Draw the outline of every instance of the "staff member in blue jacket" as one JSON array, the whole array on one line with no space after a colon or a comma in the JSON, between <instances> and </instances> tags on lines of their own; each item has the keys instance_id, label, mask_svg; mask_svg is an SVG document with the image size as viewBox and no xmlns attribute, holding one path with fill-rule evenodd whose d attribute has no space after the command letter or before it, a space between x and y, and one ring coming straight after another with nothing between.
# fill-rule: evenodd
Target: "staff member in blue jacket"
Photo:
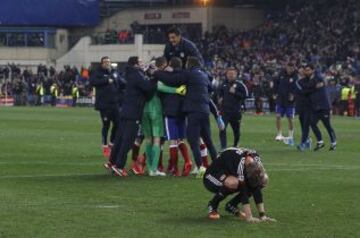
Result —
<instances>
[{"instance_id":1,"label":"staff member in blue jacket","mask_svg":"<svg viewBox=\"0 0 360 238\"><path fill-rule=\"evenodd\" d=\"M238 76L238 71L234 68L229 68L226 72L226 80L221 86L219 93L220 98L219 102L220 102L221 113L224 119L225 129L220 131L220 138L222 150L223 149L227 148L226 128L229 123L232 128L234 136L234 140L233 147L237 147L239 143L240 139L240 122L242 117L241 108L242 102L249 96L247 88L241 81L237 80Z\"/></svg>"},{"instance_id":2,"label":"staff member in blue jacket","mask_svg":"<svg viewBox=\"0 0 360 238\"><path fill-rule=\"evenodd\" d=\"M156 90L156 80L147 78L143 70L143 63L138 57L134 56L129 58L126 70L125 71L126 88L120 116L120 125L116 135L116 138L114 146L112 150L109 162L104 165L106 169L111 169L116 176L127 176L127 172L124 168L126 163L128 150L130 150L135 140L139 127L144 107L146 101L150 99Z\"/></svg>"},{"instance_id":3,"label":"staff member in blue jacket","mask_svg":"<svg viewBox=\"0 0 360 238\"><path fill-rule=\"evenodd\" d=\"M310 98L312 109L312 114L311 127L315 135L317 140L317 144L314 150L317 151L325 147L322 135L317 125L320 120L323 124L329 135L331 144L329 150L333 152L336 148L336 137L335 132L332 126L330 121L331 115L330 110L331 112L331 105L328 92L326 89L324 81L321 79L317 79L317 82L321 82L318 87L316 87L315 91L310 94ZM314 71L309 69L310 70L305 72L310 75L315 81Z\"/></svg>"},{"instance_id":4,"label":"staff member in blue jacket","mask_svg":"<svg viewBox=\"0 0 360 238\"><path fill-rule=\"evenodd\" d=\"M294 145L294 130L293 121L295 114L295 105L294 107L295 99L295 83L297 80L297 72L295 71L295 67L293 63L289 62L286 67L274 81L274 90L276 93L276 123L277 135L275 140L280 141L284 139L284 142L290 145ZM288 122L288 137L286 138L282 137L281 122L281 118L286 115Z\"/></svg>"},{"instance_id":5,"label":"staff member in blue jacket","mask_svg":"<svg viewBox=\"0 0 360 238\"><path fill-rule=\"evenodd\" d=\"M101 132L102 136L102 141L103 153L105 157L110 157L110 148L115 140L115 136L119 123L120 119L119 104L119 100L118 94L120 85L118 84L116 79L112 73L111 66L111 61L109 57L105 56L101 58L101 65L91 74L90 81L91 86L95 87L96 93L95 106L95 110L99 110L102 123L102 128ZM108 146L108 132L110 128L112 122L112 128L110 138L110 142Z\"/></svg>"},{"instance_id":6,"label":"staff member in blue jacket","mask_svg":"<svg viewBox=\"0 0 360 238\"><path fill-rule=\"evenodd\" d=\"M181 59L184 70L185 68L188 57L196 57L200 62L200 68L203 68L204 64L203 58L200 52L194 43L188 39L187 39L181 35L181 31L176 27L171 27L167 32L168 41L166 44L164 51L164 55L167 59L169 63L173 57L177 57ZM210 98L209 102L210 110L216 119L218 126L220 130L224 130L224 123L222 118L219 114L219 112L214 102ZM207 151L206 145L201 140L200 147L201 153L204 166L206 167L208 166ZM191 172L193 173L197 173L196 169ZM208 73L208 78L211 80Z\"/></svg>"},{"instance_id":7,"label":"staff member in blue jacket","mask_svg":"<svg viewBox=\"0 0 360 238\"><path fill-rule=\"evenodd\" d=\"M168 38L168 42L166 44L164 51L164 56L168 59L166 60L170 61L172 57L178 57L182 60L183 66L185 66L187 61L187 57L193 56L199 59L202 68L203 64L204 66L204 61L202 56L194 43L191 41L182 36L180 31L178 28L174 27L168 30L167 34Z\"/></svg>"},{"instance_id":8,"label":"staff member in blue jacket","mask_svg":"<svg viewBox=\"0 0 360 238\"><path fill-rule=\"evenodd\" d=\"M324 87L324 82L315 73L315 67L311 64L309 64L304 67L304 77L300 78L296 83L296 91L298 95L296 102L300 108L302 112L299 116L303 116L302 128L302 132L301 143L297 147L299 151L303 151L310 146L306 144L309 143L309 134L310 126L318 140L321 142L321 135L319 135L319 130L317 127L317 123L314 123L314 111L317 111L318 103L323 104L323 102L315 102L315 98L320 101L327 100L326 98L320 99L316 97L314 98L311 97L316 91ZM314 150L319 150L319 144Z\"/></svg>"},{"instance_id":9,"label":"staff member in blue jacket","mask_svg":"<svg viewBox=\"0 0 360 238\"><path fill-rule=\"evenodd\" d=\"M171 86L186 85L187 87L187 92L185 96L182 108L183 112L186 114L187 120L187 138L192 150L196 165L198 169L197 177L202 177L206 170L206 168L202 166L202 161L200 149L200 138L202 138L206 145L210 153L212 160L215 160L217 156L217 152L211 138L210 123L209 116L210 112L209 103L209 94L210 82L206 74L201 69L201 65L200 60L195 57L188 57L186 65L187 71L185 71L181 74L170 74L167 72L156 72L155 75L158 79L166 84Z\"/></svg>"}]
</instances>

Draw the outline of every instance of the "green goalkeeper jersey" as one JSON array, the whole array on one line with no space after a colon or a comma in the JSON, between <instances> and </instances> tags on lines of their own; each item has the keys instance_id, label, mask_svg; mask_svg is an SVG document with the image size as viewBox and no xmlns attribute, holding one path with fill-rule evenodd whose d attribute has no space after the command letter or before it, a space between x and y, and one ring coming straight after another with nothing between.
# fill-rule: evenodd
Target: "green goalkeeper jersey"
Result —
<instances>
[{"instance_id":1,"label":"green goalkeeper jersey","mask_svg":"<svg viewBox=\"0 0 360 238\"><path fill-rule=\"evenodd\" d=\"M155 94L145 105L144 109L144 113L152 113L162 115L162 110L161 101L156 92Z\"/></svg>"},{"instance_id":2,"label":"green goalkeeper jersey","mask_svg":"<svg viewBox=\"0 0 360 238\"><path fill-rule=\"evenodd\" d=\"M158 95L158 92L171 93L176 93L176 88L170 87L167 86L160 82L159 81L157 87L157 91L155 94L145 105L144 109L144 113L152 113L157 114L160 116L162 116L162 110L161 101Z\"/></svg>"},{"instance_id":3,"label":"green goalkeeper jersey","mask_svg":"<svg viewBox=\"0 0 360 238\"><path fill-rule=\"evenodd\" d=\"M161 101L157 93L157 91L154 96L145 104L144 111L141 124L142 132L145 137L160 137L164 136L164 129L162 109ZM159 82L158 85L158 92L172 93L176 93L176 88L174 88L168 87Z\"/></svg>"}]
</instances>

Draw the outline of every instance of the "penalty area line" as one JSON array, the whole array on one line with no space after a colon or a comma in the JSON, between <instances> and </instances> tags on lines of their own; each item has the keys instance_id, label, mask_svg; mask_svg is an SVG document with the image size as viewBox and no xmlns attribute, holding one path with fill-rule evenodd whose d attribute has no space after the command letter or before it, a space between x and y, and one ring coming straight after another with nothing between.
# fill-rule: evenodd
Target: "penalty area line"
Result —
<instances>
[{"instance_id":1,"label":"penalty area line","mask_svg":"<svg viewBox=\"0 0 360 238\"><path fill-rule=\"evenodd\" d=\"M103 174L86 173L88 174L83 173L85 174L48 174L30 175L6 175L0 176L0 179L4 179L21 178L43 178L60 177L79 177L94 176L105 175Z\"/></svg>"}]
</instances>

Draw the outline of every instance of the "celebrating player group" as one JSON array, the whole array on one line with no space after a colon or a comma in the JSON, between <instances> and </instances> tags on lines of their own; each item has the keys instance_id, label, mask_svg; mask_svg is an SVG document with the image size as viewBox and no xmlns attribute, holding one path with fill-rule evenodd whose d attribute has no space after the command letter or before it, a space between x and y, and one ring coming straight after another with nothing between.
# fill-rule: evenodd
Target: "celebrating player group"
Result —
<instances>
[{"instance_id":1,"label":"celebrating player group","mask_svg":"<svg viewBox=\"0 0 360 238\"><path fill-rule=\"evenodd\" d=\"M217 92L216 104L212 99L212 88L211 77L204 69L203 59L194 43L183 37L177 28L172 28L167 32L168 42L165 47L164 54L146 65L139 57L133 56L128 59L123 79L112 71L110 58L105 56L101 60L101 66L91 75L91 83L96 90L96 99L95 108L99 110L103 125L102 132L103 154L110 159L104 166L114 175L123 177L129 175L125 167L128 153L132 149L132 162L130 170L134 175L164 176L168 175L179 176L187 176L191 174L203 179L205 188L215 195L208 204L209 219L219 219L218 204L230 194L236 194L225 206L226 211L249 222L276 221L266 215L261 191L267 184L269 179L258 154L255 150L238 147L240 142L240 126L244 101L249 95L247 87L237 79L239 74L236 68L229 67L226 73L226 80ZM283 140L286 144L294 145L294 130L293 121L296 104L302 130L301 142L297 148L301 151L310 148L309 129L311 127L318 141L315 150L319 150L325 146L316 123L321 120L328 131L331 139L330 151L336 149L335 133L330 124L330 108L326 101L326 94L323 82L317 78L312 65L306 65L297 73L293 63L289 61L283 74L274 82L276 95L277 131L276 140ZM211 113L215 117L219 130L222 151L218 153L214 145L211 135L210 118ZM281 118L285 114L289 119L289 137L283 138L281 131ZM227 148L226 128L229 123L234 131L233 147ZM165 141L169 142L169 159L167 169L164 168L162 156ZM254 198L260 218L253 217L249 204L249 197ZM182 170L178 166L179 153L185 161ZM140 147L144 143L144 154L139 155ZM193 160L191 158L186 140L191 148ZM111 123L112 127L109 143L108 134ZM243 206L241 211L238 207L240 202ZM208 152L212 162L208 162Z\"/></svg>"}]
</instances>

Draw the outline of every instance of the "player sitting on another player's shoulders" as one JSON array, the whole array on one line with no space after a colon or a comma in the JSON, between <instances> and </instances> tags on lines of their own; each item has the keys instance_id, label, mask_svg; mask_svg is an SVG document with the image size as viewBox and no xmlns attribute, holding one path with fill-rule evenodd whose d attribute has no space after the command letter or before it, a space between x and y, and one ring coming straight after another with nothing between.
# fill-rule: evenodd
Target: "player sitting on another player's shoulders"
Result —
<instances>
[{"instance_id":1,"label":"player sitting on another player's shoulders","mask_svg":"<svg viewBox=\"0 0 360 238\"><path fill-rule=\"evenodd\" d=\"M236 195L226 204L225 209L228 212L243 219L248 222L254 223L264 221L277 221L267 216L266 217L263 201L262 192L261 190L268 184L268 177L262 164L259 156L256 151L244 148L227 148L220 153L218 159L214 160L206 172L203 180L205 188L215 194L213 198L208 205L209 211L208 215L210 219L219 219L220 216L217 210L219 203L231 194L236 193ZM249 198L253 195L259 215L259 218L253 218L249 202ZM243 204L242 212L238 207L239 202Z\"/></svg>"}]
</instances>

